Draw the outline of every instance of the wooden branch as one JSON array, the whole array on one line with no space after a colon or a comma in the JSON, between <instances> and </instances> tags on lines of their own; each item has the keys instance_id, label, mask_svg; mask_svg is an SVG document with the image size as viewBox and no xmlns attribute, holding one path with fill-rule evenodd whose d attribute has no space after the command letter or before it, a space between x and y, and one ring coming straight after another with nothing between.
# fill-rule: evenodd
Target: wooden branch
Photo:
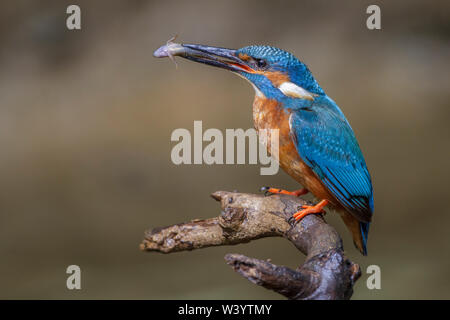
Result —
<instances>
[{"instance_id":1,"label":"wooden branch","mask_svg":"<svg viewBox=\"0 0 450 320\"><path fill-rule=\"evenodd\" d=\"M268 196L231 192L219 191L212 194L213 198L221 202L222 211L220 216L204 220L195 220L162 228L157 228L147 231L141 244L141 250L165 253L197 249L211 246L234 245L265 237L281 236L292 242L297 249L306 255L306 261L302 266L294 270L268 262L236 254L225 255L226 262L237 272L252 282L279 293L290 299L350 299L354 284L361 274L359 266L353 263L345 257L341 238L332 226L327 224L321 215L309 215L296 224L291 215L298 211L306 202L300 198L286 195L274 195Z\"/></svg>"}]
</instances>

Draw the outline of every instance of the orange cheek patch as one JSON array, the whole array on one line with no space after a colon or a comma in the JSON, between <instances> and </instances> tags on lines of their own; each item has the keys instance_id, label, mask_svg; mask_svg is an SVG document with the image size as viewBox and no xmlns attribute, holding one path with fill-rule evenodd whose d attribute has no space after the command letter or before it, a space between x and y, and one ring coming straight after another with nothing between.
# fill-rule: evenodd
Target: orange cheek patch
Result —
<instances>
[{"instance_id":1,"label":"orange cheek patch","mask_svg":"<svg viewBox=\"0 0 450 320\"><path fill-rule=\"evenodd\" d=\"M280 72L262 71L258 71L260 72L255 72L265 76L270 80L275 87L278 87L285 82L290 82L290 77L286 74Z\"/></svg>"}]
</instances>

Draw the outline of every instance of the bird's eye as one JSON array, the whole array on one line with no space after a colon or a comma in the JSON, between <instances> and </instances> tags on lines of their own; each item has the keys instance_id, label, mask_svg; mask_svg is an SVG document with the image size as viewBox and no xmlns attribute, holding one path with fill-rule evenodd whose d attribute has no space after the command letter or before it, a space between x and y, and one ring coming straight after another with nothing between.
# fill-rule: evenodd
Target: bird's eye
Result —
<instances>
[{"instance_id":1,"label":"bird's eye","mask_svg":"<svg viewBox=\"0 0 450 320\"><path fill-rule=\"evenodd\" d=\"M267 66L267 62L263 59L255 59L256 65L258 68L262 68L261 69L266 67Z\"/></svg>"}]
</instances>

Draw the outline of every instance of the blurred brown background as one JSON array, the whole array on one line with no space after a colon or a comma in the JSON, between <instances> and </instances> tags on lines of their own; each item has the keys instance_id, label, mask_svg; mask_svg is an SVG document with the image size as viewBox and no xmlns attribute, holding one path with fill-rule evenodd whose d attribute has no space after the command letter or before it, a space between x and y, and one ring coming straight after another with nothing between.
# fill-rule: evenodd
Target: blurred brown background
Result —
<instances>
[{"instance_id":1,"label":"blurred brown background","mask_svg":"<svg viewBox=\"0 0 450 320\"><path fill-rule=\"evenodd\" d=\"M204 128L252 128L251 108L254 91L245 81L226 72L178 59L178 69L167 59L154 59L151 53L176 33L179 41L237 48L252 44L269 44L291 51L308 65L323 88L341 107L355 130L373 177L375 192L375 215L369 239L369 257L363 257L354 249L350 236L338 216L330 213L326 218L343 236L348 256L365 268L375 263L382 269L382 290L367 290L365 273L355 287L354 299L450 298L450 257L449 162L450 150L449 67L450 49L449 2L388 1L226 1L54 1L4 1L0 6L0 220L0 298L129 298L146 299L281 298L275 294L248 282L232 271L223 261L224 253L237 252L296 268L303 258L286 240L272 238L234 247L221 247L168 255L142 253L137 248L146 228L217 215L220 207L208 195L215 190L234 190L256 192L265 185L296 189L296 182L282 172L275 176L259 176L259 165L177 166L170 162L171 134L175 128L193 129L193 120L202 120ZM66 7L76 2L82 9L82 31L68 31L65 26ZM71 264L80 265L82 272L82 291L66 290L66 267ZM368 4L379 4L382 12L382 31L370 31L365 27Z\"/></svg>"}]
</instances>

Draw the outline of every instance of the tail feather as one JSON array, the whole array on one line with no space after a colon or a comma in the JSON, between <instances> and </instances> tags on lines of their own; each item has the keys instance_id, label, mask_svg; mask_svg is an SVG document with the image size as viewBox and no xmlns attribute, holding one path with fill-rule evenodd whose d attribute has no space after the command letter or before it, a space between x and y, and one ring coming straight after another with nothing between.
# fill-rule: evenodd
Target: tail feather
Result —
<instances>
[{"instance_id":1,"label":"tail feather","mask_svg":"<svg viewBox=\"0 0 450 320\"><path fill-rule=\"evenodd\" d=\"M367 254L367 244L368 236L370 225L370 223L365 223L361 222L359 223L360 227L361 236L362 244L362 253L365 257Z\"/></svg>"},{"instance_id":2,"label":"tail feather","mask_svg":"<svg viewBox=\"0 0 450 320\"><path fill-rule=\"evenodd\" d=\"M365 256L367 255L367 242L370 224L371 223L366 223L358 221L355 217L345 210L340 210L338 211L347 227L350 231L352 235L353 241L356 248Z\"/></svg>"}]
</instances>

